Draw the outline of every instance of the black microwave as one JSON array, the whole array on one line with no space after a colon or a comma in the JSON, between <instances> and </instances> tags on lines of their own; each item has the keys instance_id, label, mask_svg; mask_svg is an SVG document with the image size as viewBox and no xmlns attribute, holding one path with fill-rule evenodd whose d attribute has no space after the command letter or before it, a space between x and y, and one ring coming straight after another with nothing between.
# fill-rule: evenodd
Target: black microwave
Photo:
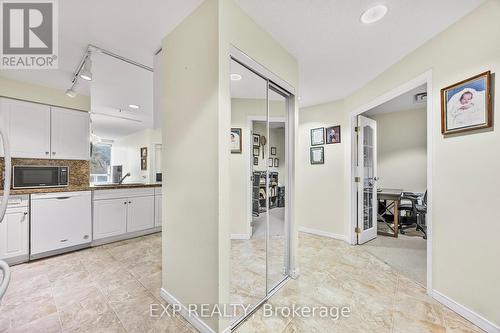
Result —
<instances>
[{"instance_id":1,"label":"black microwave","mask_svg":"<svg viewBox=\"0 0 500 333\"><path fill-rule=\"evenodd\" d=\"M59 187L64 187L69 185L69 167L65 166L13 166L12 185L13 189L30 188Z\"/></svg>"}]
</instances>

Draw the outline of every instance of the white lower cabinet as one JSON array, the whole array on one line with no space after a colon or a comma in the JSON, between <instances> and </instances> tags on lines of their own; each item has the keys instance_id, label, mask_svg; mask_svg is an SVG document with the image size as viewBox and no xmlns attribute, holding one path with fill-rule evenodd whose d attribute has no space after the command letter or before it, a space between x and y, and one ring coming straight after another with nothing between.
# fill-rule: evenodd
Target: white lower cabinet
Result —
<instances>
[{"instance_id":1,"label":"white lower cabinet","mask_svg":"<svg viewBox=\"0 0 500 333\"><path fill-rule=\"evenodd\" d=\"M4 218L0 224L0 259L6 261L11 264L25 261L28 259L29 251L29 246L28 242L29 236L29 220L28 197L14 197L9 200L9 204Z\"/></svg>"},{"instance_id":2,"label":"white lower cabinet","mask_svg":"<svg viewBox=\"0 0 500 333\"><path fill-rule=\"evenodd\" d=\"M110 199L106 200L100 200L94 201L94 208L93 239L100 239L120 235L127 231L127 203L126 199Z\"/></svg>"},{"instance_id":3,"label":"white lower cabinet","mask_svg":"<svg viewBox=\"0 0 500 333\"><path fill-rule=\"evenodd\" d=\"M155 227L162 227L162 196L161 194L159 195L155 195Z\"/></svg>"},{"instance_id":4,"label":"white lower cabinet","mask_svg":"<svg viewBox=\"0 0 500 333\"><path fill-rule=\"evenodd\" d=\"M128 202L127 228L127 232L133 232L153 228L154 226L154 196L150 196L146 197L138 197L130 198Z\"/></svg>"},{"instance_id":5,"label":"white lower cabinet","mask_svg":"<svg viewBox=\"0 0 500 333\"><path fill-rule=\"evenodd\" d=\"M123 238L131 234L155 228L155 193L153 188L139 188L137 189L126 189L94 190L93 235L93 240L102 240L108 238L112 240Z\"/></svg>"}]
</instances>

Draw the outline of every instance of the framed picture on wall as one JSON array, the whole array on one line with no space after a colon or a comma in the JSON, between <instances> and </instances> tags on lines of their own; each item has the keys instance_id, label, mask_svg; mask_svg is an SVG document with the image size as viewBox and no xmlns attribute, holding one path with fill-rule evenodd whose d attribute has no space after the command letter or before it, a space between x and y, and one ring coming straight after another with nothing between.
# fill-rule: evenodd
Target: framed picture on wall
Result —
<instances>
[{"instance_id":1,"label":"framed picture on wall","mask_svg":"<svg viewBox=\"0 0 500 333\"><path fill-rule=\"evenodd\" d=\"M278 158L274 158L274 167L279 167L279 159Z\"/></svg>"},{"instance_id":2,"label":"framed picture on wall","mask_svg":"<svg viewBox=\"0 0 500 333\"><path fill-rule=\"evenodd\" d=\"M258 146L256 147L260 146L260 135L258 134L253 134L253 146Z\"/></svg>"},{"instance_id":3,"label":"framed picture on wall","mask_svg":"<svg viewBox=\"0 0 500 333\"><path fill-rule=\"evenodd\" d=\"M256 166L259 164L258 157L259 156L254 156L253 159L253 165Z\"/></svg>"},{"instance_id":4,"label":"framed picture on wall","mask_svg":"<svg viewBox=\"0 0 500 333\"><path fill-rule=\"evenodd\" d=\"M311 147L310 150L310 162L312 165L317 164L324 164L324 147Z\"/></svg>"},{"instance_id":5,"label":"framed picture on wall","mask_svg":"<svg viewBox=\"0 0 500 333\"><path fill-rule=\"evenodd\" d=\"M254 146L253 149L253 155L254 157L258 157L260 154L260 147L258 146Z\"/></svg>"},{"instance_id":6,"label":"framed picture on wall","mask_svg":"<svg viewBox=\"0 0 500 333\"><path fill-rule=\"evenodd\" d=\"M240 128L231 128L231 153L235 154L236 153L242 154L242 129Z\"/></svg>"},{"instance_id":7,"label":"framed picture on wall","mask_svg":"<svg viewBox=\"0 0 500 333\"><path fill-rule=\"evenodd\" d=\"M276 155L277 153L277 147L271 147L271 155Z\"/></svg>"},{"instance_id":8,"label":"framed picture on wall","mask_svg":"<svg viewBox=\"0 0 500 333\"><path fill-rule=\"evenodd\" d=\"M491 72L488 71L441 89L441 124L442 134L449 134L467 131L492 127L491 84Z\"/></svg>"},{"instance_id":9,"label":"framed picture on wall","mask_svg":"<svg viewBox=\"0 0 500 333\"><path fill-rule=\"evenodd\" d=\"M273 167L273 158L268 158L268 167Z\"/></svg>"},{"instance_id":10,"label":"framed picture on wall","mask_svg":"<svg viewBox=\"0 0 500 333\"><path fill-rule=\"evenodd\" d=\"M341 129L340 125L336 125L338 126L334 126L326 128L326 144L330 144L339 143L341 142Z\"/></svg>"},{"instance_id":11,"label":"framed picture on wall","mask_svg":"<svg viewBox=\"0 0 500 333\"><path fill-rule=\"evenodd\" d=\"M141 161L141 170L143 171L147 170L147 160L146 158L142 158Z\"/></svg>"},{"instance_id":12,"label":"framed picture on wall","mask_svg":"<svg viewBox=\"0 0 500 333\"><path fill-rule=\"evenodd\" d=\"M146 158L147 156L147 147L144 147L140 148L141 159L142 158Z\"/></svg>"},{"instance_id":13,"label":"framed picture on wall","mask_svg":"<svg viewBox=\"0 0 500 333\"><path fill-rule=\"evenodd\" d=\"M320 128L311 129L311 146L322 145L325 143L324 136L325 138L324 132L324 128L322 127Z\"/></svg>"}]
</instances>

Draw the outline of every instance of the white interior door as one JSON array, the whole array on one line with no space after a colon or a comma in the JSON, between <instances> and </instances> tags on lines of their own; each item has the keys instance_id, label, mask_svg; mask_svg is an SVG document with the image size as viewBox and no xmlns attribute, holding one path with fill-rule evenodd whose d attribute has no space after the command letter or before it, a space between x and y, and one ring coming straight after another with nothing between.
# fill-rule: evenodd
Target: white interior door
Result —
<instances>
[{"instance_id":1,"label":"white interior door","mask_svg":"<svg viewBox=\"0 0 500 333\"><path fill-rule=\"evenodd\" d=\"M377 169L377 130L376 121L362 116L358 116L358 144L357 148L358 156L358 175L359 179L358 186L358 215L357 226L358 244L362 244L377 237L377 234Z\"/></svg>"}]
</instances>

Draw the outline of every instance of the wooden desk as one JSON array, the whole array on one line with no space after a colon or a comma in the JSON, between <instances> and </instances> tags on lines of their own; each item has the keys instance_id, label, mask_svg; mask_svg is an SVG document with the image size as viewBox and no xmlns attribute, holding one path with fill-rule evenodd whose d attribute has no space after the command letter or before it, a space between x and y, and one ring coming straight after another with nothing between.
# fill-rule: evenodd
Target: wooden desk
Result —
<instances>
[{"instance_id":1,"label":"wooden desk","mask_svg":"<svg viewBox=\"0 0 500 333\"><path fill-rule=\"evenodd\" d=\"M384 200L385 202L390 201L390 204L384 204L384 211L381 215L377 210L378 220L380 220L387 224L389 228L393 231L393 233L389 233L378 231L377 230L377 234L398 238L399 230L399 212L398 208L401 200L402 189L384 189L377 190L377 202ZM392 228L383 216L387 213L392 214L394 218L394 225ZM394 210L391 213L391 207Z\"/></svg>"}]
</instances>

